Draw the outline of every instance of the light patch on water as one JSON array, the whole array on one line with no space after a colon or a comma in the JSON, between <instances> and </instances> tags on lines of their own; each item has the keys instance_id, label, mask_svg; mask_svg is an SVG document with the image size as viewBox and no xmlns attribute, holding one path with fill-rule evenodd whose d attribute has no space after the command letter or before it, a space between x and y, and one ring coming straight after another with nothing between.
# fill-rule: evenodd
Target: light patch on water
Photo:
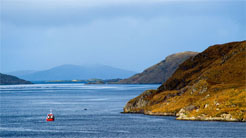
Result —
<instances>
[{"instance_id":1,"label":"light patch on water","mask_svg":"<svg viewBox=\"0 0 246 138\"><path fill-rule=\"evenodd\" d=\"M73 101L75 102L69 101L65 101L61 102L55 101L33 101L32 104L36 104L39 105L37 104L44 105L73 105L82 104L86 104L86 102L91 101L96 101L94 102L101 101L106 101L110 99L107 98L93 98L89 99L82 99L79 101Z\"/></svg>"},{"instance_id":2,"label":"light patch on water","mask_svg":"<svg viewBox=\"0 0 246 138\"><path fill-rule=\"evenodd\" d=\"M37 129L24 128L20 128L4 127L0 127L0 130L6 131L10 131L23 132L51 132L55 133L66 132L74 133L78 132L89 133L99 133L98 131L82 130L72 130L74 131L68 130L55 130L53 129L54 130L47 129L49 130L45 129L42 129L44 130L40 129L39 130Z\"/></svg>"},{"instance_id":3,"label":"light patch on water","mask_svg":"<svg viewBox=\"0 0 246 138\"><path fill-rule=\"evenodd\" d=\"M93 98L89 99L84 99L81 101L105 101L110 99L107 98Z\"/></svg>"},{"instance_id":4,"label":"light patch on water","mask_svg":"<svg viewBox=\"0 0 246 138\"><path fill-rule=\"evenodd\" d=\"M150 87L150 86L150 85L141 85L143 86L135 85L131 85L127 87L124 85L106 85L108 84L102 85L88 85L81 83L79 84L37 84L19 85L0 85L0 88L1 92L8 91L12 91L25 90L25 92L33 92L30 90L58 90L56 89L63 90L72 90L76 89L81 90L89 90L106 89L125 90L140 89L144 89ZM152 86L155 87L157 87L157 85L151 85ZM51 92L53 91L48 91Z\"/></svg>"},{"instance_id":5,"label":"light patch on water","mask_svg":"<svg viewBox=\"0 0 246 138\"><path fill-rule=\"evenodd\" d=\"M19 128L5 127L0 127L0 130L8 131L12 131L23 132L21 131L25 132L29 131L30 132L61 132L57 130L39 130L27 128Z\"/></svg>"},{"instance_id":6,"label":"light patch on water","mask_svg":"<svg viewBox=\"0 0 246 138\"><path fill-rule=\"evenodd\" d=\"M131 133L129 131L121 130L117 130L115 131L111 131L109 132L122 133Z\"/></svg>"}]
</instances>

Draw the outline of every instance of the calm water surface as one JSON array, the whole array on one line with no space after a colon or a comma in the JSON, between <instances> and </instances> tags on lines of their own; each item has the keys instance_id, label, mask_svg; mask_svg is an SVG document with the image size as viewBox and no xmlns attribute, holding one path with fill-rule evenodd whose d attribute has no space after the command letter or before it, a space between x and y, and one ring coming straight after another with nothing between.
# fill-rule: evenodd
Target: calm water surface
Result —
<instances>
[{"instance_id":1,"label":"calm water surface","mask_svg":"<svg viewBox=\"0 0 246 138\"><path fill-rule=\"evenodd\" d=\"M177 121L174 117L154 116L150 116L139 114L121 114L122 109L127 101L143 92L144 90L157 88L157 85L95 85L73 84L37 84L33 85L22 85L0 86L0 137L5 138L11 137L18 138L35 138L48 137L61 138L66 137L68 138L87 137L91 138L96 137L120 137L124 138L128 137L149 138L154 137L158 138L163 137L237 137L246 137L246 123L224 122L212 122L190 121ZM46 122L45 118L51 108L57 119L53 122Z\"/></svg>"}]
</instances>

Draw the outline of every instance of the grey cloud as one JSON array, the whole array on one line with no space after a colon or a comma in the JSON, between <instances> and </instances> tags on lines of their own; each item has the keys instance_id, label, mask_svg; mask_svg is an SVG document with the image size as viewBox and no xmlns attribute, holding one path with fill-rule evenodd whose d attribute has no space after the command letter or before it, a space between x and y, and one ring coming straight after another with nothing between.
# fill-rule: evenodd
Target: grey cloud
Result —
<instances>
[{"instance_id":1,"label":"grey cloud","mask_svg":"<svg viewBox=\"0 0 246 138\"><path fill-rule=\"evenodd\" d=\"M243 6L241 2L235 4L230 2L221 3L215 2L210 3L208 2L197 2L193 3L189 2L181 2L179 3L174 2L170 3L165 3L155 4L157 3L149 4L135 4L113 5L107 5L99 7L87 7L72 5L74 6L64 5L62 6L58 5L57 7L54 5L50 7L45 7L45 5L36 8L31 5L15 4L3 4L2 11L2 21L17 25L24 26L48 26L71 25L78 25L91 23L93 20L104 19L116 18L120 16L124 17L131 16L138 18L143 18L147 19L154 18L160 16L164 16L173 18L183 16L190 16L194 15L205 16L223 16L234 15L236 16L243 11ZM227 8L235 8L232 13L232 10ZM239 19L243 21L243 18Z\"/></svg>"}]
</instances>

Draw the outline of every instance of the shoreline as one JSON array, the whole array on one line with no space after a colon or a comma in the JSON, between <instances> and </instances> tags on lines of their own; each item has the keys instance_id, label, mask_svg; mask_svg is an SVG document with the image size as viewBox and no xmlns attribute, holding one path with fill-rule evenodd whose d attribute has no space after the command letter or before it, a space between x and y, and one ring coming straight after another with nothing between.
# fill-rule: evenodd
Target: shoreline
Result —
<instances>
[{"instance_id":1,"label":"shoreline","mask_svg":"<svg viewBox=\"0 0 246 138\"><path fill-rule=\"evenodd\" d=\"M146 111L148 112L121 112L119 113L126 114L140 114L152 116L170 116L175 117L175 120L186 121L208 121L223 122L233 122L246 123L246 120L240 120L232 118L228 119L220 117L199 117L201 116L197 117L184 117L176 116L176 114L174 113L154 113L150 111Z\"/></svg>"}]
</instances>

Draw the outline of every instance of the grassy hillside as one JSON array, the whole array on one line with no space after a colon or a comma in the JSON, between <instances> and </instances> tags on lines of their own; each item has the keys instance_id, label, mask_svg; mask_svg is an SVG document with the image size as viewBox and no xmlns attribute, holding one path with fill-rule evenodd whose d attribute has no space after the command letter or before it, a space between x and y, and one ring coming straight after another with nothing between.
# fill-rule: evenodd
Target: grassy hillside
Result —
<instances>
[{"instance_id":1,"label":"grassy hillside","mask_svg":"<svg viewBox=\"0 0 246 138\"><path fill-rule=\"evenodd\" d=\"M166 57L165 60L164 60L159 63L148 68L141 73L135 75L129 78L119 81L119 83L128 84L160 84L164 82L171 76L181 63L182 63L189 58L198 54L197 52L192 52L188 51L190 52L184 52L173 54L169 56Z\"/></svg>"},{"instance_id":2,"label":"grassy hillside","mask_svg":"<svg viewBox=\"0 0 246 138\"><path fill-rule=\"evenodd\" d=\"M155 115L176 115L177 119L190 120L212 120L235 121L246 121L246 40L241 42L235 42L219 45L215 45L210 47L203 52L194 57L187 60L182 64L179 67L169 79L156 90L150 90L135 98L128 102L124 109L124 112L138 112Z\"/></svg>"}]
</instances>

